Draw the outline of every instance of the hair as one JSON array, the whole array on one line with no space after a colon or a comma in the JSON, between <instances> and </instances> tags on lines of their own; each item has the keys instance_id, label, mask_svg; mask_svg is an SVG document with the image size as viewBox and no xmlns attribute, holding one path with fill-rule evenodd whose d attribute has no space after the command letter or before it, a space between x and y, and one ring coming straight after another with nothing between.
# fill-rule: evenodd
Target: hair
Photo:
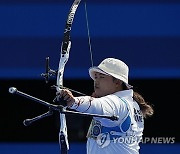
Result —
<instances>
[{"instance_id":1,"label":"hair","mask_svg":"<svg viewBox=\"0 0 180 154\"><path fill-rule=\"evenodd\" d=\"M148 102L146 102L142 96L143 95L141 95L137 92L133 91L133 98L138 104L140 108L140 109L142 112L144 118L151 117L154 113L154 109L152 108L152 104L151 106ZM122 86L124 90L128 90L128 89L124 82L123 81Z\"/></svg>"}]
</instances>

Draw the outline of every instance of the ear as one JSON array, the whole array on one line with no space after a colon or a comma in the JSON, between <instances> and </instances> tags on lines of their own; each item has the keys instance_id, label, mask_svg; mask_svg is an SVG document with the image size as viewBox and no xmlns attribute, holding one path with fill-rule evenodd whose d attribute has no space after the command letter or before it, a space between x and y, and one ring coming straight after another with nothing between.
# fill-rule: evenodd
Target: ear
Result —
<instances>
[{"instance_id":1,"label":"ear","mask_svg":"<svg viewBox=\"0 0 180 154\"><path fill-rule=\"evenodd\" d=\"M116 86L117 87L122 86L122 82L123 83L121 80L117 79L115 80Z\"/></svg>"},{"instance_id":2,"label":"ear","mask_svg":"<svg viewBox=\"0 0 180 154\"><path fill-rule=\"evenodd\" d=\"M118 84L122 86L123 82L124 81L118 80Z\"/></svg>"}]
</instances>

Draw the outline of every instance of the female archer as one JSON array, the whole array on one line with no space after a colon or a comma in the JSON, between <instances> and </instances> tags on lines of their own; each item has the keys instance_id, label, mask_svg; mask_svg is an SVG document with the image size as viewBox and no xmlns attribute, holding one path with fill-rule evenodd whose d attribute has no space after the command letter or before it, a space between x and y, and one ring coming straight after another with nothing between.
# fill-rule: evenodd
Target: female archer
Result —
<instances>
[{"instance_id":1,"label":"female archer","mask_svg":"<svg viewBox=\"0 0 180 154\"><path fill-rule=\"evenodd\" d=\"M86 96L74 97L72 93L68 89L63 89L59 95L67 101L67 105L70 109L74 109L81 112L96 114L113 116L114 115L119 117L118 121L114 121L104 118L94 117L89 128L87 136L87 154L114 154L118 153L127 154L138 154L140 148L139 144L142 138L144 127L144 118L148 117L153 115L153 110L151 106L145 101L141 95L133 91L133 87L128 83L128 75L129 69L127 65L122 61L114 58L106 58L96 67L91 67L89 70L90 77L94 80L94 91L92 96Z\"/></svg>"}]
</instances>

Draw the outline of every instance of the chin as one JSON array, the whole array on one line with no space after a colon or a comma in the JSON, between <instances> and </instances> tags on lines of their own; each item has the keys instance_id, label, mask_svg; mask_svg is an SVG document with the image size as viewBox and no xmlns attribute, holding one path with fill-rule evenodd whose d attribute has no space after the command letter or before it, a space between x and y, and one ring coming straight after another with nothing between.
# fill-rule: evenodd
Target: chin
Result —
<instances>
[{"instance_id":1,"label":"chin","mask_svg":"<svg viewBox=\"0 0 180 154\"><path fill-rule=\"evenodd\" d=\"M105 96L103 94L99 92L95 92L98 97L100 97Z\"/></svg>"},{"instance_id":2,"label":"chin","mask_svg":"<svg viewBox=\"0 0 180 154\"><path fill-rule=\"evenodd\" d=\"M95 90L95 94L100 97L101 97L101 95L99 91L97 90Z\"/></svg>"}]
</instances>

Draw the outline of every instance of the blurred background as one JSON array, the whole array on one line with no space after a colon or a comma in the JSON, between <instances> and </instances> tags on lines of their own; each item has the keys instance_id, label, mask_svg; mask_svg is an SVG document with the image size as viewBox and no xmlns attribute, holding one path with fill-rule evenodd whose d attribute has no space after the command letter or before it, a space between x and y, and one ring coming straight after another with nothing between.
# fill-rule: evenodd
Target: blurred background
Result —
<instances>
[{"instance_id":1,"label":"blurred background","mask_svg":"<svg viewBox=\"0 0 180 154\"><path fill-rule=\"evenodd\" d=\"M122 60L128 64L130 69L130 76L129 80L130 84L134 86L134 89L143 95L145 99L153 105L155 112L153 117L145 120L144 138L161 138L157 144L149 142L141 144L141 153L146 154L155 153L161 153L166 154L173 153L179 153L180 149L180 127L178 123L179 113L180 61L180 0L125 0L103 0L99 1L91 0L87 1L88 17L94 65L98 65L104 58L111 57L117 58ZM59 153L58 137L59 129L59 115L55 112L53 116L38 121L27 127L23 126L23 120L37 116L48 111L47 107L16 95L8 94L8 88L14 86L19 90L49 102L51 103L55 96L55 90L50 88L57 82L53 77L47 85L40 74L45 72L45 57L50 56L50 66L53 70L58 68L60 50L66 18L73 0L0 0L0 76L0 154L12 154L10 153L26 154L37 153L42 154ZM69 60L65 68L64 77L64 86L77 90L89 95L93 92L93 83L88 74L88 69L91 65L84 4L84 0L82 0L76 13L72 28L71 35L72 45ZM86 151L86 135L91 119L87 117L71 116L67 116L68 133L70 145L70 154L77 153L84 154ZM163 143L163 138L175 139L175 143Z\"/></svg>"}]
</instances>

